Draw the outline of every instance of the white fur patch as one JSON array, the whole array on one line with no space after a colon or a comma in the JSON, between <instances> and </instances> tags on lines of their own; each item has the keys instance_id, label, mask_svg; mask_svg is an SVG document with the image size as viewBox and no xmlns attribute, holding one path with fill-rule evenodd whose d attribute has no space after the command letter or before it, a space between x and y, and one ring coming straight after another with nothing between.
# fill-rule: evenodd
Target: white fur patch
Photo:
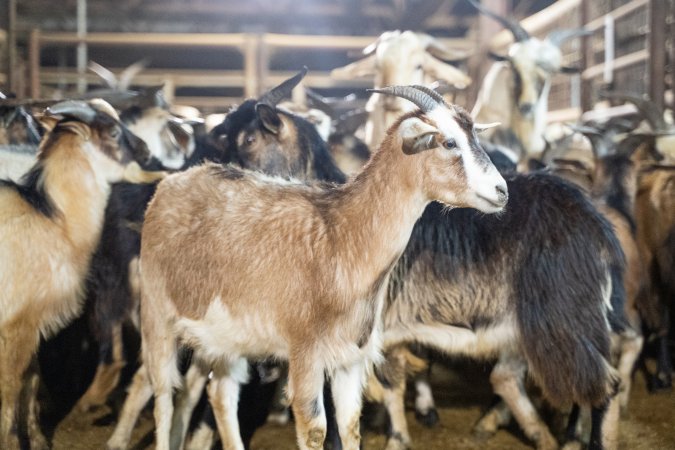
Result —
<instances>
[{"instance_id":1,"label":"white fur patch","mask_svg":"<svg viewBox=\"0 0 675 450\"><path fill-rule=\"evenodd\" d=\"M417 342L428 345L449 353L471 356L482 356L487 357L493 355L501 350L515 345L517 340L517 330L513 319L509 318L494 326L486 328L482 328L475 332L469 329L447 325L439 324L434 325L416 324L404 328L400 327L384 331L384 339L385 348L404 342Z\"/></svg>"},{"instance_id":2,"label":"white fur patch","mask_svg":"<svg viewBox=\"0 0 675 450\"><path fill-rule=\"evenodd\" d=\"M240 317L234 317L217 296L210 304L203 319L195 320L184 318L179 319L175 325L178 336L197 348L201 356L208 361L218 360L224 357L231 361L240 356L264 356L273 355L287 360L289 351L288 344L276 328L276 323L269 322L267 315L250 310Z\"/></svg>"}]
</instances>

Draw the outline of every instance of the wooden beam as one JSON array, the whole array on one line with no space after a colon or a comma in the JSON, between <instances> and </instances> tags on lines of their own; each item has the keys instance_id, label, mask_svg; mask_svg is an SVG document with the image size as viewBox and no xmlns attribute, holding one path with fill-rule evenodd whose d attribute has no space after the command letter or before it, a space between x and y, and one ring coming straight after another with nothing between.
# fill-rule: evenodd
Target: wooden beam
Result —
<instances>
[{"instance_id":1,"label":"wooden beam","mask_svg":"<svg viewBox=\"0 0 675 450\"><path fill-rule=\"evenodd\" d=\"M614 59L613 66L615 71L631 66L644 61L650 58L650 53L648 49L643 49ZM605 64L604 63L597 64L587 68L582 73L582 78L587 80L595 78L603 74ZM661 78L663 78L664 74L662 70L661 74Z\"/></svg>"},{"instance_id":2,"label":"wooden beam","mask_svg":"<svg viewBox=\"0 0 675 450\"><path fill-rule=\"evenodd\" d=\"M584 78L582 75L581 80L581 108L582 112L591 110L593 106L592 82L590 78ZM581 42L582 62L582 66L585 70L594 63L592 56L592 46L591 42L592 36L583 36ZM582 0L579 10L580 18L580 23L584 24L589 22L590 14L590 4L589 0Z\"/></svg>"},{"instance_id":3,"label":"wooden beam","mask_svg":"<svg viewBox=\"0 0 675 450\"><path fill-rule=\"evenodd\" d=\"M666 9L664 0L651 0L649 8L649 23L650 27L649 42L649 53L650 57L649 72L649 83L648 88L649 96L654 103L662 112L664 108L665 76L666 58Z\"/></svg>"},{"instance_id":4,"label":"wooden beam","mask_svg":"<svg viewBox=\"0 0 675 450\"><path fill-rule=\"evenodd\" d=\"M582 0L558 0L550 6L520 21L520 24L532 35L537 35L543 30L547 29L551 24L557 21L563 16L574 10L578 9L581 4ZM490 40L490 47L494 49L501 49L513 42L513 36L508 30L504 30L493 36L495 37Z\"/></svg>"},{"instance_id":5,"label":"wooden beam","mask_svg":"<svg viewBox=\"0 0 675 450\"><path fill-rule=\"evenodd\" d=\"M16 12L17 0L9 0L7 3L7 65L7 85L9 92L14 93L21 99L23 93L17 92L18 85L17 78L18 75L17 70L18 60L16 50L17 46L16 37L16 31L17 19Z\"/></svg>"},{"instance_id":6,"label":"wooden beam","mask_svg":"<svg viewBox=\"0 0 675 450\"><path fill-rule=\"evenodd\" d=\"M40 41L39 43L40 35L40 29L32 29L29 38L29 46L28 50L30 81L30 97L34 99L41 97L40 88Z\"/></svg>"}]
</instances>

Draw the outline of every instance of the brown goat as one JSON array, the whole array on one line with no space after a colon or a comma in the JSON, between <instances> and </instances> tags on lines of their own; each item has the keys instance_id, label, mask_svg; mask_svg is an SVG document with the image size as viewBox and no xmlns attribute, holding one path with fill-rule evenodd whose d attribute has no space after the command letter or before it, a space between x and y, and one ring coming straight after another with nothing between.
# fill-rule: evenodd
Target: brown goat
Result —
<instances>
[{"instance_id":1,"label":"brown goat","mask_svg":"<svg viewBox=\"0 0 675 450\"><path fill-rule=\"evenodd\" d=\"M642 170L639 178L636 202L636 220L638 245L644 266L649 272L649 283L646 302L649 307L643 313L648 328L655 331L659 340L659 351L657 372L653 387L658 388L670 388L672 381L670 356L667 346L667 338L669 331L669 312L673 306L672 302L675 295L675 266L672 261L675 256L675 166L650 165Z\"/></svg>"},{"instance_id":2,"label":"brown goat","mask_svg":"<svg viewBox=\"0 0 675 450\"><path fill-rule=\"evenodd\" d=\"M19 403L25 404L27 428L32 449L48 448L47 442L40 431L37 416L36 393L38 382L35 354L41 336L49 336L62 328L81 311L84 282L91 256L98 242L111 183L134 177L138 172L128 170L133 159L146 164L149 157L147 147L120 124L113 109L105 102L94 100L90 102L63 102L49 109L63 118L42 142L37 162L20 183L0 181L0 326L0 396L2 416L0 422L0 449L19 449L18 420Z\"/></svg>"},{"instance_id":3,"label":"brown goat","mask_svg":"<svg viewBox=\"0 0 675 450\"><path fill-rule=\"evenodd\" d=\"M467 113L445 103L439 95L422 87L393 87L379 91L412 100L421 110L404 115L390 128L384 141L362 173L345 185L330 187L308 186L234 168L206 165L167 178L161 183L147 211L142 235L141 270L143 356L154 391L158 449L168 450L173 407L172 389L178 379L175 360L178 340L193 347L199 358L211 365L214 375L208 390L224 448L243 449L236 418L239 385L247 376L246 357L269 355L289 360L289 396L295 415L300 449L322 448L326 424L322 394L325 373L331 378L339 431L345 449L359 449L359 421L362 388L368 366L380 357L382 296L391 269L406 246L414 224L429 201L438 200L449 206L473 207L489 214L503 210L507 199L505 183L477 142L474 125Z\"/></svg>"}]
</instances>

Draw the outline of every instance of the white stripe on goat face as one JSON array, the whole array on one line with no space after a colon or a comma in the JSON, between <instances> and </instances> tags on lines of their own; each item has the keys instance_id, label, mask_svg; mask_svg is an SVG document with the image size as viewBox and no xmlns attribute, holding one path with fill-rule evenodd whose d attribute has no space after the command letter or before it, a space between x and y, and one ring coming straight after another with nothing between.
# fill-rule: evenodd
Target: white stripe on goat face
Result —
<instances>
[{"instance_id":1,"label":"white stripe on goat face","mask_svg":"<svg viewBox=\"0 0 675 450\"><path fill-rule=\"evenodd\" d=\"M455 112L445 107L437 107L426 115L435 122L437 128L446 139L454 139L460 155L466 180L466 187L464 198L468 206L475 208L487 213L494 213L502 210L505 204L507 189L506 183L478 142L473 129L470 134L460 126Z\"/></svg>"}]
</instances>

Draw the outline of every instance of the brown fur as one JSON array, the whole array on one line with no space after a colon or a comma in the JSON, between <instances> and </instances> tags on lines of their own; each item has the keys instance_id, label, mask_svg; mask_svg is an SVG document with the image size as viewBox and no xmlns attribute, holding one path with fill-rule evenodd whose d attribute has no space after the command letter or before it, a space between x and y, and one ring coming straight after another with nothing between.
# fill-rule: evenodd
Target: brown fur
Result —
<instances>
[{"instance_id":1,"label":"brown fur","mask_svg":"<svg viewBox=\"0 0 675 450\"><path fill-rule=\"evenodd\" d=\"M0 185L0 284L4 287L0 297L0 383L2 410L0 437L0 447L4 449L18 449L17 414L20 392L27 389L29 439L34 446L42 447L45 439L38 432L34 395L35 391L34 375L29 373L29 364L38 346L40 335L48 336L64 326L81 311L82 289L90 258L98 241L109 189L109 180L123 178L124 168L120 162L124 157L117 144L118 136L109 136L110 126L98 126L98 121L91 127L79 122L70 121L59 124L42 143L36 167L40 171L37 180L38 187L43 190L53 214L45 214L30 203L10 184Z\"/></svg>"},{"instance_id":2,"label":"brown fur","mask_svg":"<svg viewBox=\"0 0 675 450\"><path fill-rule=\"evenodd\" d=\"M345 185L327 188L274 179L253 172L208 164L165 178L146 212L141 248L141 315L144 355L156 397L157 444L160 449L168 448L169 418L172 412L171 388L178 374L166 370L174 366L177 338L195 347L199 356L218 366L239 364L240 358L272 354L289 360L289 393L295 414L300 447L315 448L326 434L322 407L316 400L321 392L325 372L349 384L362 375L357 368L376 355L379 345L377 325L382 306L381 295L391 269L407 243L414 224L428 202L435 199L459 206L475 206L467 197L463 165L441 146L408 155L402 151L403 141L397 130L408 119L408 130L419 131L418 114L404 115L389 131L381 147L361 173ZM338 423L345 448L357 448L359 438L354 429L360 403L360 382L348 392L335 393ZM217 345L201 332L224 334ZM209 312L233 323L209 323ZM247 339L242 340L228 329L240 326ZM224 440L230 439L226 424L217 424ZM494 167L486 165L480 168L495 174L490 180L499 183ZM228 400L234 394L225 390L219 396ZM227 378L237 371L231 368L222 371ZM233 441L223 445L239 448ZM350 408L341 412L341 402ZM233 381L219 380L221 386Z\"/></svg>"}]
</instances>

